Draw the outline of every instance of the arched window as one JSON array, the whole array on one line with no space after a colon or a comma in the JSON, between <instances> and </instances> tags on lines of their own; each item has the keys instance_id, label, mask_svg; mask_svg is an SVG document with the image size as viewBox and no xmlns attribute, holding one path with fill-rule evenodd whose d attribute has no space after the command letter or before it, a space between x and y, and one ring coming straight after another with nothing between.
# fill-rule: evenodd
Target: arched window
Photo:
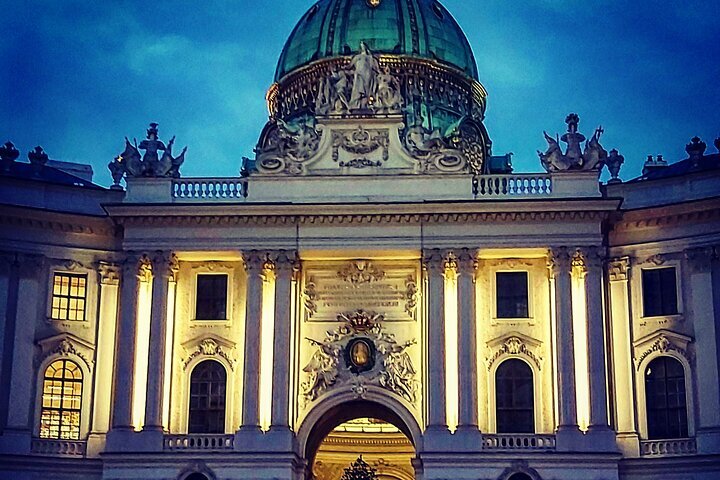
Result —
<instances>
[{"instance_id":1,"label":"arched window","mask_svg":"<svg viewBox=\"0 0 720 480\"><path fill-rule=\"evenodd\" d=\"M192 473L183 480L208 480L207 476L201 473Z\"/></svg>"},{"instance_id":2,"label":"arched window","mask_svg":"<svg viewBox=\"0 0 720 480\"><path fill-rule=\"evenodd\" d=\"M645 372L645 384L648 439L660 439L683 438L688 437L688 429L685 382L685 377L683 365L675 359L667 356L661 356L651 361Z\"/></svg>"},{"instance_id":3,"label":"arched window","mask_svg":"<svg viewBox=\"0 0 720 480\"><path fill-rule=\"evenodd\" d=\"M532 480L532 478L528 475L524 473L516 473L511 476L508 480Z\"/></svg>"},{"instance_id":4,"label":"arched window","mask_svg":"<svg viewBox=\"0 0 720 480\"><path fill-rule=\"evenodd\" d=\"M227 375L225 368L218 362L209 360L199 363L194 369L191 376L189 422L189 433L225 433L225 426L226 379Z\"/></svg>"},{"instance_id":5,"label":"arched window","mask_svg":"<svg viewBox=\"0 0 720 480\"><path fill-rule=\"evenodd\" d=\"M57 360L49 365L44 373L40 429L40 438L55 439L80 440L80 425L83 379L82 371L77 364L69 360Z\"/></svg>"},{"instance_id":6,"label":"arched window","mask_svg":"<svg viewBox=\"0 0 720 480\"><path fill-rule=\"evenodd\" d=\"M498 368L496 374L496 416L498 433L534 433L534 407L533 374L531 369L525 362L515 359L504 361Z\"/></svg>"}]
</instances>

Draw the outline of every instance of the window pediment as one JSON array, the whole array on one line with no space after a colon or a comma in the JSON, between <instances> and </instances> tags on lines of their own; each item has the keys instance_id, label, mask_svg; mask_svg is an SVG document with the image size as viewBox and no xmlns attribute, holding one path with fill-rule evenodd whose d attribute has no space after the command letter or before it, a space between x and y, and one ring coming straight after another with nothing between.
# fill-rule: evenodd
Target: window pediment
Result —
<instances>
[{"instance_id":1,"label":"window pediment","mask_svg":"<svg viewBox=\"0 0 720 480\"><path fill-rule=\"evenodd\" d=\"M94 362L93 361L95 345L72 334L64 332L57 335L40 340L36 342L38 350L36 357L36 364L39 365L52 356L57 355L63 357L76 357L82 360L90 371L92 370Z\"/></svg>"},{"instance_id":2,"label":"window pediment","mask_svg":"<svg viewBox=\"0 0 720 480\"><path fill-rule=\"evenodd\" d=\"M490 370L500 357L505 355L514 356L523 356L531 360L539 370L543 361L543 357L539 353L542 346L542 342L517 332L510 332L509 334L503 335L487 342L488 354L486 361L488 370Z\"/></svg>"},{"instance_id":3,"label":"window pediment","mask_svg":"<svg viewBox=\"0 0 720 480\"><path fill-rule=\"evenodd\" d=\"M187 369L189 365L195 358L202 357L219 357L225 360L234 371L236 360L232 354L236 347L236 343L219 336L211 334L196 337L182 344L187 355L183 361L183 368Z\"/></svg>"},{"instance_id":4,"label":"window pediment","mask_svg":"<svg viewBox=\"0 0 720 480\"><path fill-rule=\"evenodd\" d=\"M657 331L638 340L633 344L634 350L634 360L638 371L646 360L646 359L655 353L663 354L674 352L690 362L691 358L689 347L693 340L691 337L664 329Z\"/></svg>"}]
</instances>

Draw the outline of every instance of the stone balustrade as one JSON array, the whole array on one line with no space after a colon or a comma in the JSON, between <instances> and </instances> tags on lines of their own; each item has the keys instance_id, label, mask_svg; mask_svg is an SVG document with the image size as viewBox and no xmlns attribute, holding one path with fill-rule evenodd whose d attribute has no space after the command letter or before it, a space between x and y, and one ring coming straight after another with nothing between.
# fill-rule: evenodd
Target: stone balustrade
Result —
<instances>
[{"instance_id":1,"label":"stone balustrade","mask_svg":"<svg viewBox=\"0 0 720 480\"><path fill-rule=\"evenodd\" d=\"M501 451L510 450L514 451L523 450L542 451L555 450L556 446L556 440L554 435L530 434L483 434L483 450L496 451Z\"/></svg>"},{"instance_id":2,"label":"stone balustrade","mask_svg":"<svg viewBox=\"0 0 720 480\"><path fill-rule=\"evenodd\" d=\"M641 441L641 456L653 457L695 454L697 451L695 438L686 438L684 439L652 440Z\"/></svg>"},{"instance_id":3,"label":"stone balustrade","mask_svg":"<svg viewBox=\"0 0 720 480\"><path fill-rule=\"evenodd\" d=\"M483 175L475 177L474 182L474 194L478 199L486 198L509 197L538 197L551 196L553 189L553 184L551 175L547 174L517 174L513 175Z\"/></svg>"},{"instance_id":4,"label":"stone balustrade","mask_svg":"<svg viewBox=\"0 0 720 480\"><path fill-rule=\"evenodd\" d=\"M216 434L187 434L183 435L166 435L164 439L164 450L169 451L203 451L232 450L234 447L234 435Z\"/></svg>"},{"instance_id":5,"label":"stone balustrade","mask_svg":"<svg viewBox=\"0 0 720 480\"><path fill-rule=\"evenodd\" d=\"M65 456L80 457L85 456L87 445L85 441L64 440L46 439L33 439L32 444L32 453L40 455L57 456Z\"/></svg>"},{"instance_id":6,"label":"stone balustrade","mask_svg":"<svg viewBox=\"0 0 720 480\"><path fill-rule=\"evenodd\" d=\"M172 194L175 202L189 201L194 202L202 201L215 202L235 202L243 200L247 195L247 180L243 178L190 178L186 179L173 179Z\"/></svg>"}]
</instances>

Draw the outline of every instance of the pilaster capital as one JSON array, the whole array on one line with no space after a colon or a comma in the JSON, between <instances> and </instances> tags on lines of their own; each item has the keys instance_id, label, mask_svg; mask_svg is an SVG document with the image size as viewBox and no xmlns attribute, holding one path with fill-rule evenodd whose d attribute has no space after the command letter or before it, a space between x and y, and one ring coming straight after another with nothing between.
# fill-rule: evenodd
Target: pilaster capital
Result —
<instances>
[{"instance_id":1,"label":"pilaster capital","mask_svg":"<svg viewBox=\"0 0 720 480\"><path fill-rule=\"evenodd\" d=\"M464 248L459 251L456 258L457 264L457 270L460 275L466 275L471 277L474 283L476 279L477 271L479 267L479 262L477 256L477 251L469 248Z\"/></svg>"},{"instance_id":2,"label":"pilaster capital","mask_svg":"<svg viewBox=\"0 0 720 480\"><path fill-rule=\"evenodd\" d=\"M445 252L444 259L444 264L443 273L444 277L449 279L453 279L457 278L459 271L459 259L454 250L450 250Z\"/></svg>"},{"instance_id":3,"label":"pilaster capital","mask_svg":"<svg viewBox=\"0 0 720 480\"><path fill-rule=\"evenodd\" d=\"M445 273L446 263L444 252L439 249L431 249L423 251L423 268L430 274L434 274L441 275Z\"/></svg>"},{"instance_id":4,"label":"pilaster capital","mask_svg":"<svg viewBox=\"0 0 720 480\"><path fill-rule=\"evenodd\" d=\"M548 257L548 267L551 271L552 275L556 276L564 274L570 274L574 255L574 252L567 247L554 247L550 249Z\"/></svg>"},{"instance_id":5,"label":"pilaster capital","mask_svg":"<svg viewBox=\"0 0 720 480\"><path fill-rule=\"evenodd\" d=\"M685 256L692 273L707 273L711 271L712 266L711 262L713 258L717 256L717 247L707 246L702 247L698 247L685 250Z\"/></svg>"},{"instance_id":6,"label":"pilaster capital","mask_svg":"<svg viewBox=\"0 0 720 480\"><path fill-rule=\"evenodd\" d=\"M152 260L152 266L154 274L159 278L169 279L171 281L175 281L179 268L179 262L175 253L168 251L161 251L159 250L154 253Z\"/></svg>"},{"instance_id":7,"label":"pilaster capital","mask_svg":"<svg viewBox=\"0 0 720 480\"><path fill-rule=\"evenodd\" d=\"M100 279L100 283L103 285L118 285L120 280L121 270L120 266L114 263L100 261L98 264L97 269Z\"/></svg>"},{"instance_id":8,"label":"pilaster capital","mask_svg":"<svg viewBox=\"0 0 720 480\"><path fill-rule=\"evenodd\" d=\"M598 246L590 246L588 247L584 247L578 248L573 259L573 266L582 268L583 273L594 272L599 272L601 269L606 256L603 248Z\"/></svg>"},{"instance_id":9,"label":"pilaster capital","mask_svg":"<svg viewBox=\"0 0 720 480\"><path fill-rule=\"evenodd\" d=\"M619 282L628 281L629 277L630 267L630 257L620 257L618 258L614 258L609 260L607 264L608 273L610 282Z\"/></svg>"},{"instance_id":10,"label":"pilaster capital","mask_svg":"<svg viewBox=\"0 0 720 480\"><path fill-rule=\"evenodd\" d=\"M273 264L276 275L292 275L298 268L298 256L296 251L276 250L274 251L269 251L267 259Z\"/></svg>"},{"instance_id":11,"label":"pilaster capital","mask_svg":"<svg viewBox=\"0 0 720 480\"><path fill-rule=\"evenodd\" d=\"M246 271L249 275L262 275L265 268L266 259L266 255L262 252L257 250L250 250L252 251L243 252L243 264Z\"/></svg>"},{"instance_id":12,"label":"pilaster capital","mask_svg":"<svg viewBox=\"0 0 720 480\"><path fill-rule=\"evenodd\" d=\"M122 272L123 278L127 279L133 276L137 278L138 281L149 281L152 276L152 262L149 256L145 253L131 252L126 253L124 261L122 263Z\"/></svg>"}]
</instances>

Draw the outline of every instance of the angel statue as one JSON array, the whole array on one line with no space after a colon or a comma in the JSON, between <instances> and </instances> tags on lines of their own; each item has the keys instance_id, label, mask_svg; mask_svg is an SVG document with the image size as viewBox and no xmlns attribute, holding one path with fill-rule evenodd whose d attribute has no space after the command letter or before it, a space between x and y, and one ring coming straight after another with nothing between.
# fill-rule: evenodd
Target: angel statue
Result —
<instances>
[{"instance_id":1,"label":"angel statue","mask_svg":"<svg viewBox=\"0 0 720 480\"><path fill-rule=\"evenodd\" d=\"M325 391L335 383L339 373L338 369L339 347L334 347L331 343L321 342L308 338L307 339L314 346L318 347L307 365L302 370L310 375L308 380L303 383L303 395L311 401L316 399L321 393Z\"/></svg>"}]
</instances>

